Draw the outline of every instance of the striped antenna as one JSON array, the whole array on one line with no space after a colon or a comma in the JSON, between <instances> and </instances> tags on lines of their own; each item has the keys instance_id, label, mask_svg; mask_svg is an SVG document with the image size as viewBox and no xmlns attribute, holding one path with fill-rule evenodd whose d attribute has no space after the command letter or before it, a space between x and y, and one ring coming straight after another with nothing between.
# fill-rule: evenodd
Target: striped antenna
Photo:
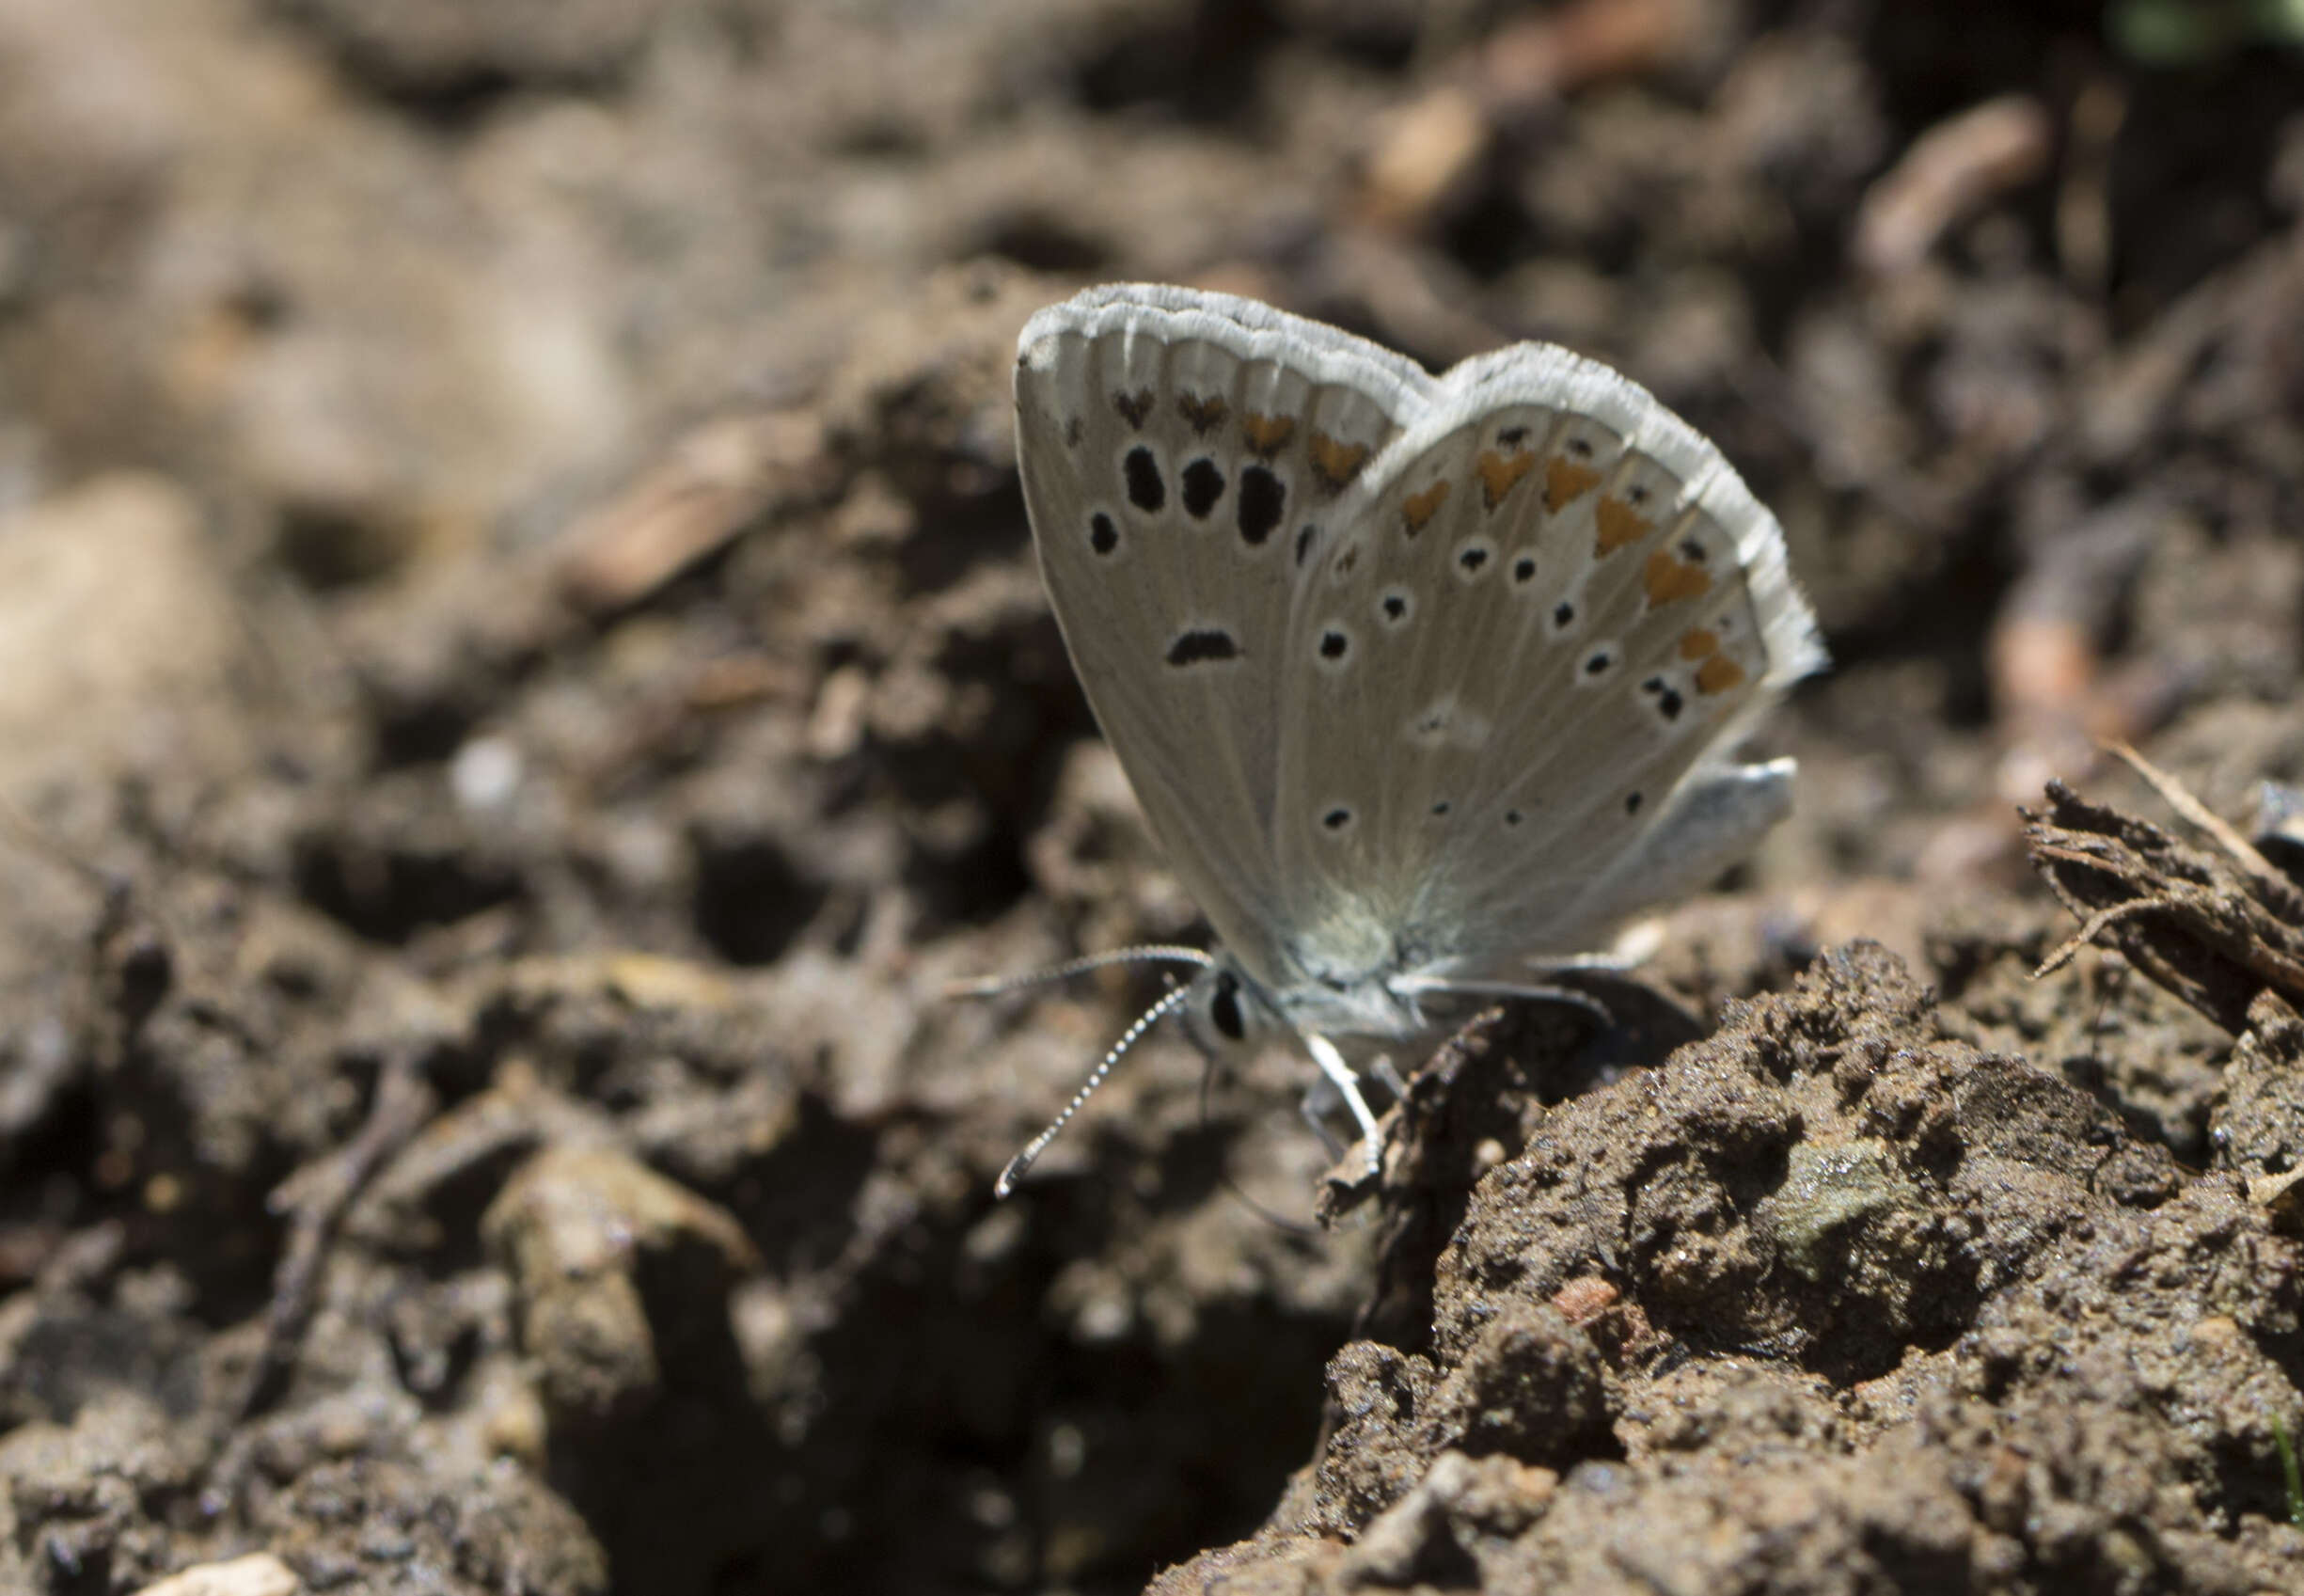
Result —
<instances>
[{"instance_id":1,"label":"striped antenna","mask_svg":"<svg viewBox=\"0 0 2304 1596\"><path fill-rule=\"evenodd\" d=\"M1193 988L1188 985L1175 988L1139 1017L1096 1067L1064 1110L1006 1165L995 1184L995 1197L1007 1197L1030 1168L1105 1080L1115 1064L1152 1025L1189 998ZM1202 961L1213 963L1201 955Z\"/></svg>"},{"instance_id":2,"label":"striped antenna","mask_svg":"<svg viewBox=\"0 0 2304 1596\"><path fill-rule=\"evenodd\" d=\"M1605 1024L1613 1022L1614 1017L1602 1000L1575 988L1551 985L1476 980L1462 981L1432 976L1409 976L1394 982L1396 989L1418 995L1478 997L1552 1003L1583 1010Z\"/></svg>"},{"instance_id":3,"label":"striped antenna","mask_svg":"<svg viewBox=\"0 0 2304 1596\"><path fill-rule=\"evenodd\" d=\"M1177 945L1147 944L1091 955L1020 975L962 978L946 984L943 995L948 999L994 996L1024 988L1063 979L1115 964L1138 962L1170 962L1190 964L1207 970L1217 961L1200 949Z\"/></svg>"}]
</instances>

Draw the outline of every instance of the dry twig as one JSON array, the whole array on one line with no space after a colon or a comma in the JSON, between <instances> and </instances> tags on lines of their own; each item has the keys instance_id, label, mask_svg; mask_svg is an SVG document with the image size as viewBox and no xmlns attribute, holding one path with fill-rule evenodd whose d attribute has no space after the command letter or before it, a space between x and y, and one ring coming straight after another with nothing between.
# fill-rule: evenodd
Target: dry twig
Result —
<instances>
[{"instance_id":1,"label":"dry twig","mask_svg":"<svg viewBox=\"0 0 2304 1596\"><path fill-rule=\"evenodd\" d=\"M2042 966L2038 974L2051 973L2091 940L2114 947L2142 972L2234 1035L2247 1029L2249 1005L2267 988L2294 1003L2304 1002L2304 896L2252 848L2173 782L2128 750L2113 749L2146 775L2181 813L2201 824L2238 862L2190 846L2148 823L2081 798L2060 782L2050 782L2046 813L2025 812L2028 850L2051 888L2083 924Z\"/></svg>"}]
</instances>

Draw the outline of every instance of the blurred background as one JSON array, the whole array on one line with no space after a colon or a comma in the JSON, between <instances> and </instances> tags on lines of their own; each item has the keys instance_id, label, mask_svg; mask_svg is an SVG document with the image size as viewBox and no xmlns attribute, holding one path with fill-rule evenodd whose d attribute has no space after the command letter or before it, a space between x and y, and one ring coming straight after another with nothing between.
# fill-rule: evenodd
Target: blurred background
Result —
<instances>
[{"instance_id":1,"label":"blurred background","mask_svg":"<svg viewBox=\"0 0 2304 1596\"><path fill-rule=\"evenodd\" d=\"M1075 689L1029 553L1006 380L1023 318L1088 280L1167 279L1252 294L1377 338L1437 368L1521 337L1556 340L1620 367L1715 438L1782 520L1837 660L1766 735L1804 763L1800 813L1717 899L1683 911L1660 974L1697 1009L1782 981L1819 945L1876 935L1956 987L1955 926L1987 924L2034 960L2067 928L2027 876L2013 811L2053 775L2125 793L2094 739L2135 738L2225 814L2244 815L2261 780L2303 778L2304 17L2273 0L1917 6L1713 0L0 0L0 1586L125 1592L187 1564L268 1548L306 1588L455 1592L1135 1591L1158 1567L1253 1531L1319 1437L1323 1369L1369 1292L1368 1237L1270 1222L1305 1219L1324 1158L1293 1112L1301 1066L1283 1056L1213 1082L1179 1041L1147 1046L1008 1205L989 1182L1154 987L1121 976L986 1006L939 1003L944 979L1196 930ZM2064 1069L2197 1161L2217 1036L2179 1036L2148 1082L2079 1049Z\"/></svg>"}]
</instances>

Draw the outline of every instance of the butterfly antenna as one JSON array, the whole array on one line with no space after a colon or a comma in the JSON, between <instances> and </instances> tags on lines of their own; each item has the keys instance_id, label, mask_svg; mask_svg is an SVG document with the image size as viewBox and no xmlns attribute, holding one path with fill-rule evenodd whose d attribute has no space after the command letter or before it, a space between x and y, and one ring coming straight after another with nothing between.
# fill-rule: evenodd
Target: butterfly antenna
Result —
<instances>
[{"instance_id":1,"label":"butterfly antenna","mask_svg":"<svg viewBox=\"0 0 2304 1596\"><path fill-rule=\"evenodd\" d=\"M1145 944L1087 956L1019 975L961 978L946 984L943 994L948 999L994 996L1024 988L1065 979L1115 963L1167 962L1190 964L1204 970L1214 965L1215 957L1198 949L1181 945Z\"/></svg>"},{"instance_id":2,"label":"butterfly antenna","mask_svg":"<svg viewBox=\"0 0 2304 1596\"><path fill-rule=\"evenodd\" d=\"M1164 1015L1180 1005L1192 994L1191 985L1175 987L1142 1015L1126 1031L1090 1074L1063 1111L1008 1163L994 1185L996 1198L1009 1195L1036 1160L1056 1138L1104 1081L1115 1064L1143 1035Z\"/></svg>"},{"instance_id":3,"label":"butterfly antenna","mask_svg":"<svg viewBox=\"0 0 2304 1596\"><path fill-rule=\"evenodd\" d=\"M1552 1003L1583 1010L1604 1024L1614 1023L1614 1016L1602 1001L1588 993L1571 988L1551 985L1474 980L1459 981L1439 977L1407 977L1395 984L1400 989L1419 995L1460 996Z\"/></svg>"}]
</instances>

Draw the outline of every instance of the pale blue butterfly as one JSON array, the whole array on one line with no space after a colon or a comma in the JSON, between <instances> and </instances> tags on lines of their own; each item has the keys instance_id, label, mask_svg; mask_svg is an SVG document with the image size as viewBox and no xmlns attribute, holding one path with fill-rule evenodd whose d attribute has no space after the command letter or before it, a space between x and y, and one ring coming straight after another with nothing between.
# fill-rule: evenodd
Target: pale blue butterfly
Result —
<instances>
[{"instance_id":1,"label":"pale blue butterfly","mask_svg":"<svg viewBox=\"0 0 2304 1596\"><path fill-rule=\"evenodd\" d=\"M1792 683L1825 663L1812 613L1789 573L1781 529L1710 442L1625 376L1558 347L1525 342L1463 362L1439 377L1363 339L1234 296L1163 286L1098 287L1034 315L1020 335L1016 392L1020 473L1045 581L1081 683L1166 856L1219 935L1220 952L1158 946L1091 956L1029 980L1137 957L1190 963L1199 972L1137 1019L1058 1118L1002 1172L1004 1195L1135 1040L1165 1013L1183 1008L1202 1040L1238 1042L1278 1029L1299 1037L1378 1157L1377 1125L1344 1049L1426 1035L1428 1005L1452 997L1571 995L1530 981L1629 911L1699 887L1751 847L1790 808L1793 763L1736 764L1731 751Z\"/></svg>"}]
</instances>

